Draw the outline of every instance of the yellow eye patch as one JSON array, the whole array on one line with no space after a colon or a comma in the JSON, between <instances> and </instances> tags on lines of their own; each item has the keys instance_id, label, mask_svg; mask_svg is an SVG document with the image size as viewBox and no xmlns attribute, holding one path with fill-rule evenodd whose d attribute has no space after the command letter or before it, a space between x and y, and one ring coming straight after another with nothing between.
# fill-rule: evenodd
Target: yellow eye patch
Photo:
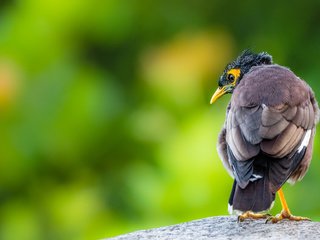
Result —
<instances>
[{"instance_id":1,"label":"yellow eye patch","mask_svg":"<svg viewBox=\"0 0 320 240\"><path fill-rule=\"evenodd\" d=\"M241 72L240 69L236 68L234 69L232 69L227 72L227 76L228 74L232 74L235 78L236 81L240 75Z\"/></svg>"}]
</instances>

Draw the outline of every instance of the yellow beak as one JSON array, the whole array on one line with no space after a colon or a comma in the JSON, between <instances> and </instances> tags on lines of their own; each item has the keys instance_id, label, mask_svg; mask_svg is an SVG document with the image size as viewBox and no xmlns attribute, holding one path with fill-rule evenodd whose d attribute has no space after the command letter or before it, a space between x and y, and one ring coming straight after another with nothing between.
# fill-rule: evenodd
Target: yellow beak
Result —
<instances>
[{"instance_id":1,"label":"yellow beak","mask_svg":"<svg viewBox=\"0 0 320 240\"><path fill-rule=\"evenodd\" d=\"M215 92L212 97L210 101L210 104L213 104L215 101L226 93L226 87L228 86L222 86L224 87L219 87Z\"/></svg>"}]
</instances>

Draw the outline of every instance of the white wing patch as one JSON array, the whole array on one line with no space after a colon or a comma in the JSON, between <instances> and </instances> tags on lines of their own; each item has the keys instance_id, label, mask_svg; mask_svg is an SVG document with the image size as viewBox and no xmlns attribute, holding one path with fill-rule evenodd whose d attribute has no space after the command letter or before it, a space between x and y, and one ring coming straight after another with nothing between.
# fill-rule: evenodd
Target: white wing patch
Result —
<instances>
[{"instance_id":1,"label":"white wing patch","mask_svg":"<svg viewBox=\"0 0 320 240\"><path fill-rule=\"evenodd\" d=\"M252 182L262 178L262 176L257 174L252 174L252 175L249 180L250 181Z\"/></svg>"},{"instance_id":2,"label":"white wing patch","mask_svg":"<svg viewBox=\"0 0 320 240\"><path fill-rule=\"evenodd\" d=\"M305 146L306 148L309 143L311 135L311 129L307 130L307 131L301 143L301 144L298 149L298 153L300 153Z\"/></svg>"}]
</instances>

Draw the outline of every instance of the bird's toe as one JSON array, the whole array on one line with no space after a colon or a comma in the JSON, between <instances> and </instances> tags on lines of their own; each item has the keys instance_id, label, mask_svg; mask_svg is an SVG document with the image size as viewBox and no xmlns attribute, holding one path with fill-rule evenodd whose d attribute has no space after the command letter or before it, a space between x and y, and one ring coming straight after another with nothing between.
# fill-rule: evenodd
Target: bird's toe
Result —
<instances>
[{"instance_id":1,"label":"bird's toe","mask_svg":"<svg viewBox=\"0 0 320 240\"><path fill-rule=\"evenodd\" d=\"M255 213L251 211L248 211L238 216L238 222L242 222L247 219L264 219L270 217L271 215L267 213Z\"/></svg>"},{"instance_id":2,"label":"bird's toe","mask_svg":"<svg viewBox=\"0 0 320 240\"><path fill-rule=\"evenodd\" d=\"M270 222L273 223L277 223L281 221L287 219L285 220L294 221L311 221L311 219L306 217L296 216L295 216L288 212L283 210L281 213L275 216L271 216L267 218L266 223Z\"/></svg>"}]
</instances>

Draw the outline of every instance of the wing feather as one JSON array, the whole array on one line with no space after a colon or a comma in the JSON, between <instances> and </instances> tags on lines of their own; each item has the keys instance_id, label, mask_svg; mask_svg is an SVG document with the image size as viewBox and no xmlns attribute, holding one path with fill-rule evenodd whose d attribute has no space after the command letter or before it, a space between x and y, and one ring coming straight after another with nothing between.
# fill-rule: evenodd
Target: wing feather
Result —
<instances>
[{"instance_id":1,"label":"wing feather","mask_svg":"<svg viewBox=\"0 0 320 240\"><path fill-rule=\"evenodd\" d=\"M235 176L237 182L242 188L248 185L248 181L255 181L250 175L262 175L266 173L265 169L269 169L269 180L273 190L277 191L286 180L292 175L293 180L301 179L304 175L309 165L311 157L312 147L311 141L313 141L315 125L318 121L319 117L319 109L313 93L308 85L297 77L289 70L276 65L271 65L273 66L257 68L253 71L245 75L235 90L233 94L227 110L227 116L223 130L219 137L219 149L224 160L224 164L229 171ZM312 137L306 146L303 140L308 130L312 130Z\"/></svg>"},{"instance_id":2,"label":"wing feather","mask_svg":"<svg viewBox=\"0 0 320 240\"><path fill-rule=\"evenodd\" d=\"M264 154L268 156L265 161L273 160L268 166L270 173L275 177L270 177L270 182L274 189L279 189L284 182L286 181L299 165L304 156L306 149L301 153L297 154L297 151L308 129L314 127L314 119L315 115L313 105L309 100L296 106L291 106L287 104L282 104L274 106L263 105L251 107L241 107L233 108L231 105L226 125L226 142L230 152L228 157L237 181L241 188L247 186L251 174L255 174L255 159ZM234 160L230 160L231 156Z\"/></svg>"}]
</instances>

